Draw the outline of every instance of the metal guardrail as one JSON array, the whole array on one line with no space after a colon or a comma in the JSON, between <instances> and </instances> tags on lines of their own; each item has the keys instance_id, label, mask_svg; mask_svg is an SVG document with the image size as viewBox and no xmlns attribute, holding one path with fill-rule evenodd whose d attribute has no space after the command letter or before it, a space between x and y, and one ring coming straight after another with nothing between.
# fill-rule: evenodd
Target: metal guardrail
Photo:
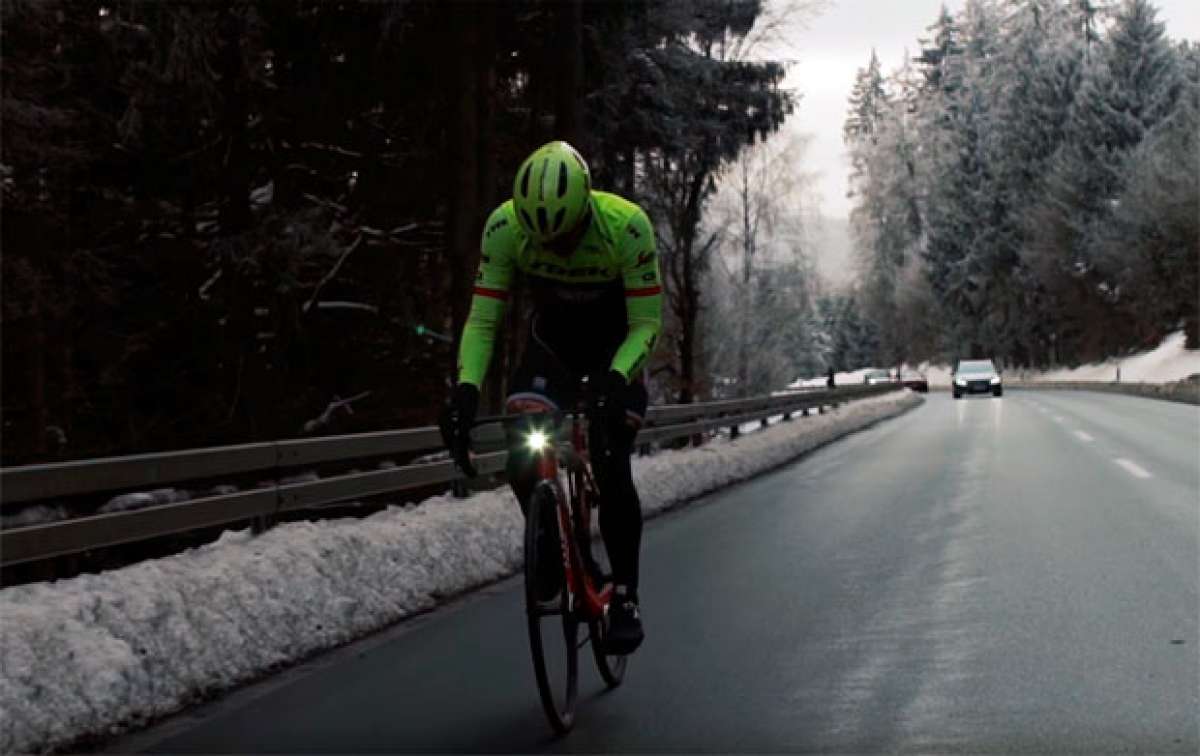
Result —
<instances>
[{"instance_id":1,"label":"metal guardrail","mask_svg":"<svg viewBox=\"0 0 1200 756\"><path fill-rule=\"evenodd\" d=\"M1057 380L1029 381L1015 380L1006 382L1006 388L1026 390L1061 390L1106 392L1196 405L1200 405L1200 379L1193 378L1167 383L1119 382L1095 381L1077 381Z\"/></svg>"},{"instance_id":2,"label":"metal guardrail","mask_svg":"<svg viewBox=\"0 0 1200 756\"><path fill-rule=\"evenodd\" d=\"M267 487L144 508L0 530L0 563L6 566L279 514L299 510L314 509L362 497L406 491L454 481L458 475L449 461L420 463L364 472L354 472L311 481L280 483L281 471L307 465L378 458L442 449L437 428L422 428L242 445L0 469L0 506L46 501L68 496L111 493L254 472L270 473L277 482ZM725 426L735 430L744 423L816 409L901 388L895 383L683 405L663 405L650 408L636 444L645 445L689 437ZM498 422L479 427L474 435L481 450L500 448L504 437ZM507 453L501 450L479 454L475 464L481 476L504 470Z\"/></svg>"}]
</instances>

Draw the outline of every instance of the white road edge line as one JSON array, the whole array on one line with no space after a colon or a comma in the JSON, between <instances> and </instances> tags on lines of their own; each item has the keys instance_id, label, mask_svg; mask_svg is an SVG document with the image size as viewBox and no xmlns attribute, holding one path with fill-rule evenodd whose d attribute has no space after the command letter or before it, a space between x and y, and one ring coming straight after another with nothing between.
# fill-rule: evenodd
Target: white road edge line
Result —
<instances>
[{"instance_id":1,"label":"white road edge line","mask_svg":"<svg viewBox=\"0 0 1200 756\"><path fill-rule=\"evenodd\" d=\"M1153 477L1150 473L1132 461L1124 458L1114 458L1113 461L1135 477L1145 479Z\"/></svg>"},{"instance_id":2,"label":"white road edge line","mask_svg":"<svg viewBox=\"0 0 1200 756\"><path fill-rule=\"evenodd\" d=\"M1077 430L1073 432L1080 440L1086 443L1091 443L1094 439L1091 435L1081 430Z\"/></svg>"}]
</instances>

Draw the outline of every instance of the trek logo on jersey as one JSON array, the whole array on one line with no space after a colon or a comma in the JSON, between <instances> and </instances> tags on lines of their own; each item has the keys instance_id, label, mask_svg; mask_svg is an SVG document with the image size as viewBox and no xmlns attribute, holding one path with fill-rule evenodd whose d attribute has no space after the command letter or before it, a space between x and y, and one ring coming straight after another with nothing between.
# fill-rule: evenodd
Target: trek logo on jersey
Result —
<instances>
[{"instance_id":1,"label":"trek logo on jersey","mask_svg":"<svg viewBox=\"0 0 1200 756\"><path fill-rule=\"evenodd\" d=\"M611 276L609 269L604 267L594 266L575 268L569 268L546 261L540 260L532 263L529 267L529 273L543 273L553 276L559 276L571 278Z\"/></svg>"},{"instance_id":2,"label":"trek logo on jersey","mask_svg":"<svg viewBox=\"0 0 1200 756\"><path fill-rule=\"evenodd\" d=\"M627 230L631 236L632 236L636 239L640 239L641 235L634 225L632 224L627 226Z\"/></svg>"}]
</instances>

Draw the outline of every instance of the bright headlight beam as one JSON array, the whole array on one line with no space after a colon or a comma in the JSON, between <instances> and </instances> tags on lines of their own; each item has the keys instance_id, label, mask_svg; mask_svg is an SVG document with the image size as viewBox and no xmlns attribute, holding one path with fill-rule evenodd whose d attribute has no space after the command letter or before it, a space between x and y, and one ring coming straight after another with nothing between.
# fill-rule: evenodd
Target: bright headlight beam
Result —
<instances>
[{"instance_id":1,"label":"bright headlight beam","mask_svg":"<svg viewBox=\"0 0 1200 756\"><path fill-rule=\"evenodd\" d=\"M548 440L547 435L539 429L531 432L527 438L527 445L530 450L534 452L540 452L546 447Z\"/></svg>"}]
</instances>

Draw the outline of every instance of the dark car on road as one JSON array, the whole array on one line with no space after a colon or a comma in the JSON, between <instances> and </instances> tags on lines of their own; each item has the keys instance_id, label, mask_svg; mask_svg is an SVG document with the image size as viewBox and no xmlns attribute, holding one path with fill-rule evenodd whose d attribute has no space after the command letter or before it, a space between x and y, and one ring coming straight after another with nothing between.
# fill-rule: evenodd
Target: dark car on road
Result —
<instances>
[{"instance_id":1,"label":"dark car on road","mask_svg":"<svg viewBox=\"0 0 1200 756\"><path fill-rule=\"evenodd\" d=\"M900 380L905 387L917 392L928 392L928 384L926 376L916 371L905 369L900 370Z\"/></svg>"},{"instance_id":2,"label":"dark car on road","mask_svg":"<svg viewBox=\"0 0 1200 756\"><path fill-rule=\"evenodd\" d=\"M953 372L952 385L954 399L962 398L963 394L990 393L996 397L1002 396L1003 392L1002 382L999 373L991 360L961 360Z\"/></svg>"}]
</instances>

